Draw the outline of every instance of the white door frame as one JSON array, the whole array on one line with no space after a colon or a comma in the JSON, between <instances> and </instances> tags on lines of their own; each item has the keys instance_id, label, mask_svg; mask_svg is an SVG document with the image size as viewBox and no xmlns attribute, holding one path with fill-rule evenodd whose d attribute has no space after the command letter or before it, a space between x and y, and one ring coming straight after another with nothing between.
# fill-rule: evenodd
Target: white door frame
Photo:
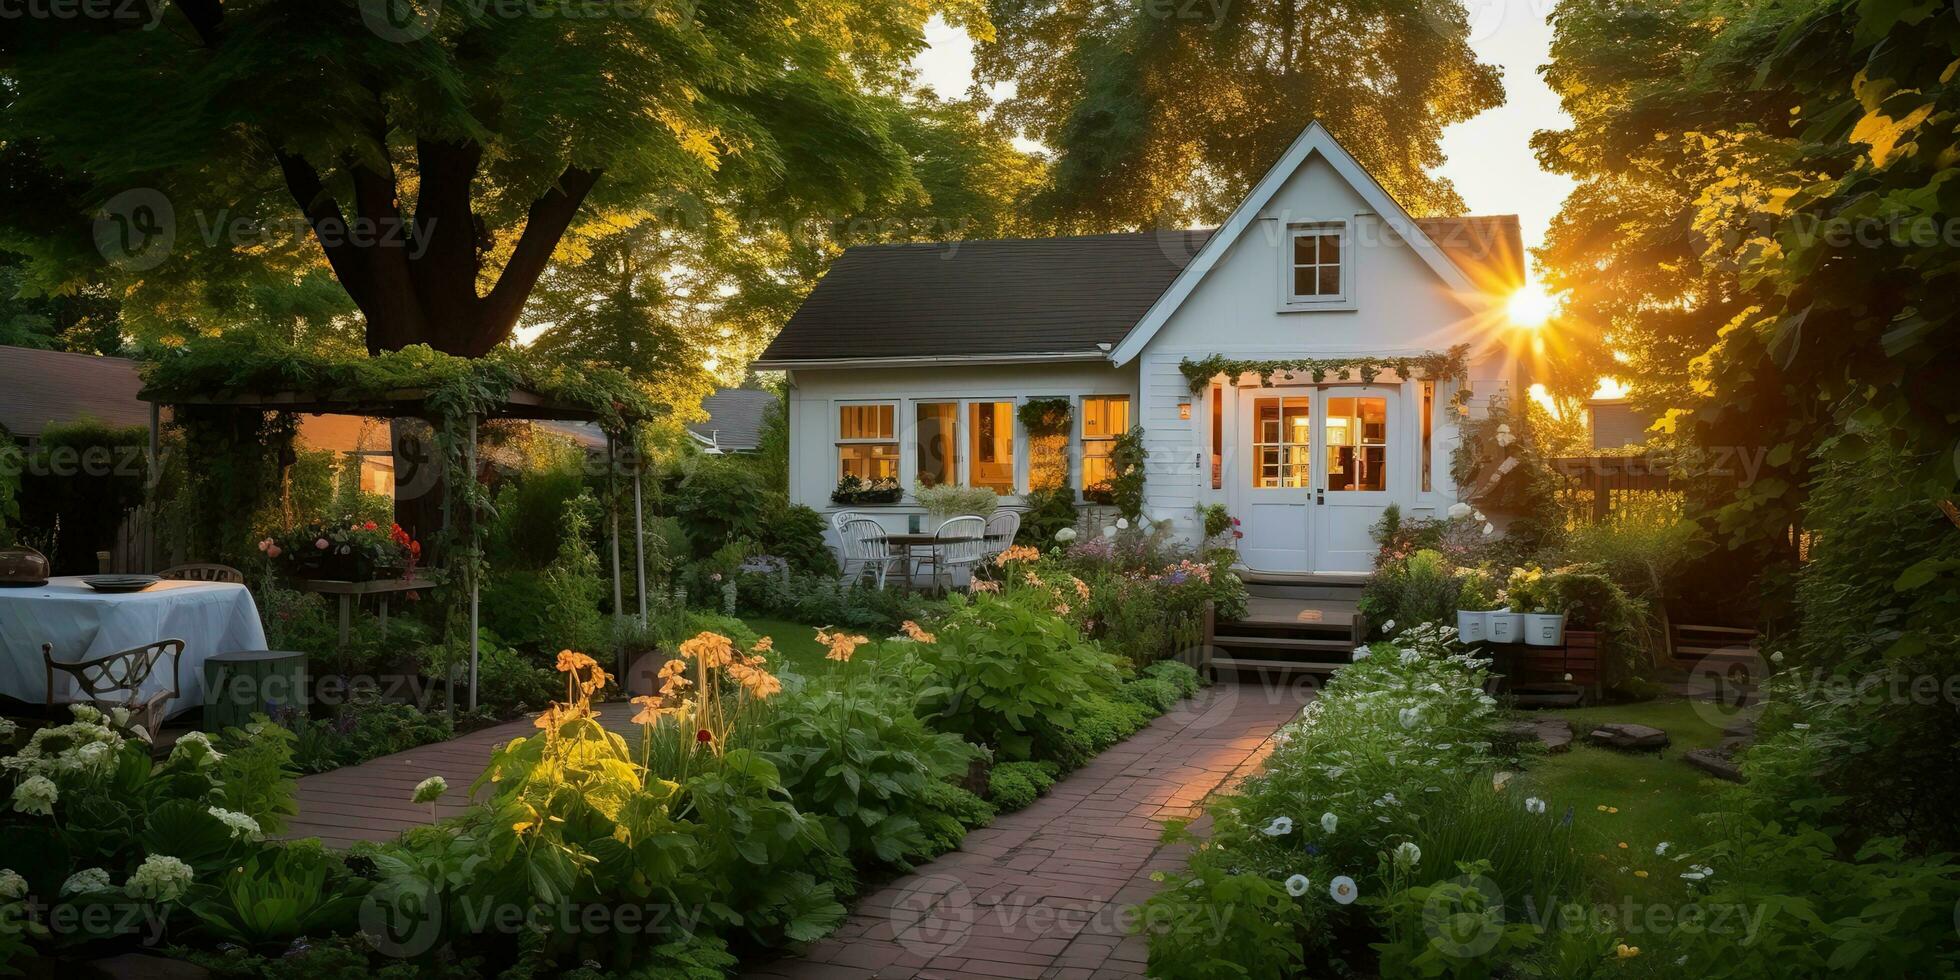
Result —
<instances>
[{"instance_id":1,"label":"white door frame","mask_svg":"<svg viewBox=\"0 0 1960 980\"><path fill-rule=\"evenodd\" d=\"M1239 544L1241 559L1250 570L1273 572L1365 572L1372 568L1373 550L1365 532L1389 503L1412 504L1412 473L1403 472L1413 457L1404 444L1405 424L1400 385L1301 384L1237 388L1226 428L1222 470L1228 504L1245 535ZM1385 406L1386 479L1383 491L1331 490L1329 476L1329 399L1356 397L1381 397ZM1286 399L1306 399L1309 439L1305 446L1308 468L1304 486L1258 487L1255 483L1262 460L1258 405L1261 400L1281 400L1283 414ZM1295 445L1281 439L1282 458Z\"/></svg>"},{"instance_id":2,"label":"white door frame","mask_svg":"<svg viewBox=\"0 0 1960 980\"><path fill-rule=\"evenodd\" d=\"M1239 553L1246 566L1255 570L1277 572L1311 572L1313 559L1315 460L1314 440L1319 416L1312 386L1289 385L1239 390L1234 460L1229 460L1223 475L1230 488L1231 511L1239 517L1244 538L1239 542ZM1307 441L1294 441L1284 422L1287 403L1293 402L1306 412ZM1275 456L1279 482L1295 484L1262 488L1258 483L1262 461L1268 456ZM1281 416L1262 428L1258 415L1260 402L1278 402ZM1283 461L1291 455L1303 469L1288 470Z\"/></svg>"},{"instance_id":3,"label":"white door frame","mask_svg":"<svg viewBox=\"0 0 1960 980\"><path fill-rule=\"evenodd\" d=\"M1352 573L1372 571L1377 547L1367 532L1388 505L1401 501L1406 509L1414 501L1407 488L1415 486L1405 469L1416 454L1409 452L1405 440L1400 386L1334 384L1316 390L1316 495L1313 567L1323 573ZM1380 398L1384 405L1383 458L1385 470L1382 490L1335 490L1329 436L1334 423L1329 410L1330 402L1346 398Z\"/></svg>"}]
</instances>

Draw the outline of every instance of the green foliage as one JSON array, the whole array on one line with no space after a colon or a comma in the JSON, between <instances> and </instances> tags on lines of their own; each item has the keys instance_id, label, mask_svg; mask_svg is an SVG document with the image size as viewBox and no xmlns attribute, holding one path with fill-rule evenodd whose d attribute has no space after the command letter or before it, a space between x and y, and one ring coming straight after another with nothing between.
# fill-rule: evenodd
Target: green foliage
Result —
<instances>
[{"instance_id":1,"label":"green foliage","mask_svg":"<svg viewBox=\"0 0 1960 980\"><path fill-rule=\"evenodd\" d=\"M1109 460L1112 473L1109 500L1125 518L1134 521L1140 518L1142 511L1148 451L1144 443L1144 431L1140 424L1119 435L1112 443Z\"/></svg>"},{"instance_id":2,"label":"green foliage","mask_svg":"<svg viewBox=\"0 0 1960 980\"><path fill-rule=\"evenodd\" d=\"M696 558L703 558L739 539L753 539L759 536L769 497L757 484L752 473L746 466L722 457L702 456L690 460L669 494L673 515L681 521Z\"/></svg>"},{"instance_id":3,"label":"green foliage","mask_svg":"<svg viewBox=\"0 0 1960 980\"><path fill-rule=\"evenodd\" d=\"M1281 883L1258 875L1228 870L1222 863L1206 861L1183 871L1156 873L1165 887L1145 902L1136 918L1139 930L1148 934L1150 971L1153 976L1186 978L1281 977L1298 975L1305 963L1300 935L1308 931L1315 908L1289 895Z\"/></svg>"},{"instance_id":4,"label":"green foliage","mask_svg":"<svg viewBox=\"0 0 1960 980\"><path fill-rule=\"evenodd\" d=\"M1207 540L1220 537L1235 528L1234 519L1224 504L1201 504L1197 507L1202 533Z\"/></svg>"},{"instance_id":5,"label":"green foliage","mask_svg":"<svg viewBox=\"0 0 1960 980\"><path fill-rule=\"evenodd\" d=\"M589 496L583 494L564 509L557 556L542 576L545 605L543 616L543 635L564 648L582 651L604 650L608 629L600 611L600 602L606 591L599 559L587 539L590 526L587 514L597 505Z\"/></svg>"},{"instance_id":6,"label":"green foliage","mask_svg":"<svg viewBox=\"0 0 1960 980\"><path fill-rule=\"evenodd\" d=\"M1068 435L1073 419L1073 407L1071 399L1064 397L1031 398L1023 402L1016 410L1017 420L1030 437Z\"/></svg>"},{"instance_id":7,"label":"green foliage","mask_svg":"<svg viewBox=\"0 0 1960 980\"><path fill-rule=\"evenodd\" d=\"M1010 761L1062 758L1083 701L1090 695L1112 695L1118 690L1121 678L1111 659L1032 593L979 595L960 605L935 629L939 642L918 645L918 657L932 671L935 688L925 700L937 726L995 750L998 757Z\"/></svg>"},{"instance_id":8,"label":"green foliage","mask_svg":"<svg viewBox=\"0 0 1960 980\"><path fill-rule=\"evenodd\" d=\"M568 508L591 505L579 499L585 487L577 456L568 454L559 459L528 467L501 488L496 496L495 517L487 530L486 550L491 567L499 573L509 570L542 568L558 556Z\"/></svg>"},{"instance_id":9,"label":"green foliage","mask_svg":"<svg viewBox=\"0 0 1960 980\"><path fill-rule=\"evenodd\" d=\"M275 833L283 828L286 819L300 812L295 796L294 738L291 733L262 714L255 714L244 728L225 728L217 741L222 757L216 767L223 808L252 816L266 833Z\"/></svg>"},{"instance_id":10,"label":"green foliage","mask_svg":"<svg viewBox=\"0 0 1960 980\"><path fill-rule=\"evenodd\" d=\"M191 908L207 933L220 940L249 947L268 947L308 935L326 935L351 929L356 913L366 894L368 883L345 873L334 874L338 866L318 844L269 848L225 873Z\"/></svg>"},{"instance_id":11,"label":"green foliage","mask_svg":"<svg viewBox=\"0 0 1960 980\"><path fill-rule=\"evenodd\" d=\"M740 602L747 609L804 623L821 623L886 634L894 633L903 621L924 622L945 606L943 602L903 589L878 589L869 581L847 584L832 576L792 573L786 580L778 574L757 573L739 576Z\"/></svg>"},{"instance_id":12,"label":"green foliage","mask_svg":"<svg viewBox=\"0 0 1960 980\"><path fill-rule=\"evenodd\" d=\"M988 780L990 802L1001 812L1010 812L1025 808L1054 783L1058 773L1057 767L1051 762L1022 761L1000 763L990 770Z\"/></svg>"},{"instance_id":13,"label":"green foliage","mask_svg":"<svg viewBox=\"0 0 1960 980\"><path fill-rule=\"evenodd\" d=\"M1373 625L1379 626L1391 622L1406 626L1422 623L1454 622L1454 610L1459 609L1461 581L1439 551L1423 549L1401 559L1391 559L1379 564L1368 580L1360 603Z\"/></svg>"},{"instance_id":14,"label":"green foliage","mask_svg":"<svg viewBox=\"0 0 1960 980\"><path fill-rule=\"evenodd\" d=\"M1381 914L1385 920L1387 940L1372 945L1379 954L1383 976L1486 978L1538 943L1539 935L1532 923L1506 919L1504 897L1499 889L1483 885L1491 868L1488 861L1466 861L1455 864L1461 877L1399 889L1381 900Z\"/></svg>"},{"instance_id":15,"label":"green foliage","mask_svg":"<svg viewBox=\"0 0 1960 980\"><path fill-rule=\"evenodd\" d=\"M951 483L946 483L930 487L915 485L912 494L929 515L941 518L971 514L985 517L990 515L998 508L999 497L992 489L984 487L968 487Z\"/></svg>"},{"instance_id":16,"label":"green foliage","mask_svg":"<svg viewBox=\"0 0 1960 980\"><path fill-rule=\"evenodd\" d=\"M1498 71L1478 62L1469 45L1468 17L1458 8L1384 6L1355 17L1351 8L1327 2L1120 12L1087 0L1068 0L1038 7L993 7L995 38L976 47L976 77L981 84L1015 83L997 110L1010 124L1055 153L1054 173L1035 201L1040 213L1085 231L1199 227L1217 223L1313 119L1325 124L1398 201L1418 215L1461 213L1462 203L1450 184L1429 174L1444 128L1504 101ZM1332 48L1350 53L1338 69L1319 55ZM1175 93L1208 92L1201 106ZM1382 120L1398 120L1390 134Z\"/></svg>"},{"instance_id":17,"label":"green foliage","mask_svg":"<svg viewBox=\"0 0 1960 980\"><path fill-rule=\"evenodd\" d=\"M1444 382L1460 381L1466 378L1469 344L1453 346L1446 352L1397 357L1364 356L1320 359L1234 359L1215 354L1199 360L1186 359L1180 362L1180 369L1194 394L1201 392L1219 375L1236 380L1247 374L1256 374L1262 387L1271 387L1274 375L1291 374L1318 384L1329 379L1339 380L1352 373L1358 375L1363 384L1372 384L1380 374L1393 373L1404 379L1418 378Z\"/></svg>"},{"instance_id":18,"label":"green foliage","mask_svg":"<svg viewBox=\"0 0 1960 980\"><path fill-rule=\"evenodd\" d=\"M323 772L446 740L455 734L442 713L429 713L412 704L386 701L373 691L356 691L349 696L347 703L336 706L330 718L316 719L288 714L278 720L292 732L295 765L305 772Z\"/></svg>"},{"instance_id":19,"label":"green foliage","mask_svg":"<svg viewBox=\"0 0 1960 980\"><path fill-rule=\"evenodd\" d=\"M1051 547L1055 542L1055 535L1063 529L1075 527L1079 519L1075 489L1062 485L1053 488L1034 490L1023 497L1027 505L1014 543L1039 548Z\"/></svg>"},{"instance_id":20,"label":"green foliage","mask_svg":"<svg viewBox=\"0 0 1960 980\"><path fill-rule=\"evenodd\" d=\"M784 494L772 493L768 496L761 522L761 531L758 543L763 553L784 559L794 571L817 576L834 576L838 571L835 556L825 541L826 522L822 516L807 506L789 504Z\"/></svg>"},{"instance_id":21,"label":"green foliage","mask_svg":"<svg viewBox=\"0 0 1960 980\"><path fill-rule=\"evenodd\" d=\"M148 426L115 427L87 417L45 426L30 454L21 454L9 443L0 465L13 464L8 475L0 478L0 487L14 487L18 490L0 489L0 528L17 527L26 531L27 540L40 541L57 574L81 574L97 572L96 551L110 549L126 511L142 503L147 473Z\"/></svg>"}]
</instances>

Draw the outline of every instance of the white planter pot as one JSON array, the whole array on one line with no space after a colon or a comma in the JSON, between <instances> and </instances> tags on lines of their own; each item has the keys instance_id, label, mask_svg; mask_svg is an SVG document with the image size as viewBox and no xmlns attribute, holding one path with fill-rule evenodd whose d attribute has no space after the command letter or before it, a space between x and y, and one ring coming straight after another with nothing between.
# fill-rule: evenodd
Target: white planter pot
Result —
<instances>
[{"instance_id":1,"label":"white planter pot","mask_svg":"<svg viewBox=\"0 0 1960 980\"><path fill-rule=\"evenodd\" d=\"M1467 644L1481 642L1488 640L1488 613L1484 611L1457 610L1459 641Z\"/></svg>"},{"instance_id":2,"label":"white planter pot","mask_svg":"<svg viewBox=\"0 0 1960 980\"><path fill-rule=\"evenodd\" d=\"M1498 610L1486 614L1486 637L1491 643L1510 644L1523 642L1524 614Z\"/></svg>"},{"instance_id":3,"label":"white planter pot","mask_svg":"<svg viewBox=\"0 0 1960 980\"><path fill-rule=\"evenodd\" d=\"M1530 646L1554 647L1562 645L1565 619L1564 614L1549 614L1533 613L1524 615L1524 641Z\"/></svg>"}]
</instances>

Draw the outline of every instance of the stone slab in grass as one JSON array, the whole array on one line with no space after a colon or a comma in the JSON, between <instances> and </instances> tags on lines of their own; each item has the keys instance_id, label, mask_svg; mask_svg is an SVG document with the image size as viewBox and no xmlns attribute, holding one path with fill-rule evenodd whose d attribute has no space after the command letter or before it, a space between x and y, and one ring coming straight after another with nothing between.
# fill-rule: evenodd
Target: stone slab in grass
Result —
<instances>
[{"instance_id":1,"label":"stone slab in grass","mask_svg":"<svg viewBox=\"0 0 1960 980\"><path fill-rule=\"evenodd\" d=\"M1657 751L1665 748L1671 743L1665 731L1650 726L1627 723L1609 723L1596 726L1588 735L1593 744L1627 751Z\"/></svg>"},{"instance_id":2,"label":"stone slab in grass","mask_svg":"<svg viewBox=\"0 0 1960 980\"><path fill-rule=\"evenodd\" d=\"M1746 783L1746 777L1729 757L1719 750L1709 749L1692 749L1685 753L1684 757L1688 763L1718 778L1737 783Z\"/></svg>"}]
</instances>

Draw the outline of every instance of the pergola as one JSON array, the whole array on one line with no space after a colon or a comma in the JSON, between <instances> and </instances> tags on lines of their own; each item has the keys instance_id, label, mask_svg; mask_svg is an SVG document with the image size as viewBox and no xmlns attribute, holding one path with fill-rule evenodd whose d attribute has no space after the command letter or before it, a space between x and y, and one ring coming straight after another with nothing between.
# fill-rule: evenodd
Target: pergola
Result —
<instances>
[{"instance_id":1,"label":"pergola","mask_svg":"<svg viewBox=\"0 0 1960 980\"><path fill-rule=\"evenodd\" d=\"M166 405L206 407L244 412L353 416L387 420L413 418L434 424L441 416L429 406L436 389L411 387L366 394L337 391L230 392L221 394L165 395L146 389L139 396L150 405L149 468L156 475L160 450L161 408ZM602 423L606 417L589 408L553 399L529 388L517 385L484 410L466 413L467 436L462 444L464 470L473 480L477 470L477 428L479 420L500 419ZM601 424L596 425L605 435L608 492L607 508L614 623L624 616L617 481L620 456L614 431ZM468 544L472 557L467 578L469 642L468 708L473 711L478 705L479 625L479 583L474 572L481 549L476 524L472 516ZM647 614L642 469L637 460L631 468L638 614L643 623ZM453 669L445 675L446 708L453 718L455 700ZM627 413L618 417L629 425L646 419Z\"/></svg>"}]
</instances>

